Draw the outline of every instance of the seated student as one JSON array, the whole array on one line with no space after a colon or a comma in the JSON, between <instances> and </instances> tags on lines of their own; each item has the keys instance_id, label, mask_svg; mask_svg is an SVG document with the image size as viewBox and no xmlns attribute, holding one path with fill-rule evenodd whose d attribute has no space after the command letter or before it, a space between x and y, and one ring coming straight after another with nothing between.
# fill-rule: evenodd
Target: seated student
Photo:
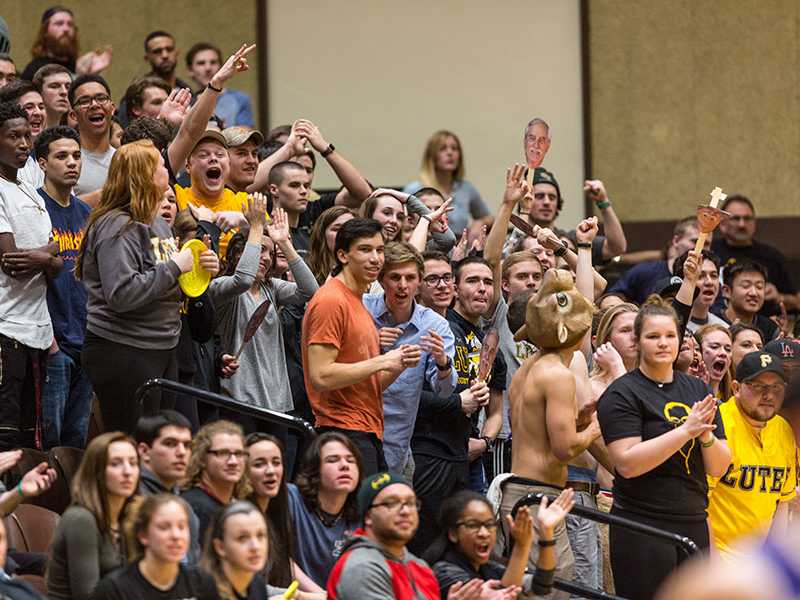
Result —
<instances>
[{"instance_id":1,"label":"seated student","mask_svg":"<svg viewBox=\"0 0 800 600\"><path fill-rule=\"evenodd\" d=\"M536 521L541 549L537 561L535 574L526 574L529 551L533 541L534 520L528 507L524 506L519 509L514 519L507 515L509 530L515 542L506 566L490 559L496 541L498 524L491 503L482 495L466 490L457 493L442 504L440 518L441 536L425 555L427 562L431 564L439 582L442 597L446 596L455 582L466 583L475 577L485 581L498 580L503 587L520 586L523 590L524 598L530 595L545 596L551 592L556 560L554 533L555 526L564 520L574 504L572 489L567 488L549 505L546 497L538 507Z\"/></svg>"},{"instance_id":2,"label":"seated student","mask_svg":"<svg viewBox=\"0 0 800 600\"><path fill-rule=\"evenodd\" d=\"M20 578L12 578L6 571L4 567L7 558L8 542L4 521L0 518L0 597L11 600L46 600L31 584Z\"/></svg>"},{"instance_id":3,"label":"seated student","mask_svg":"<svg viewBox=\"0 0 800 600\"><path fill-rule=\"evenodd\" d=\"M358 526L358 514L356 492L362 471L361 454L353 442L346 436L338 432L326 432L316 438L308 447L296 479L297 485L287 484L297 565L319 586L325 586L330 572L339 556L346 537Z\"/></svg>"},{"instance_id":4,"label":"seated student","mask_svg":"<svg viewBox=\"0 0 800 600\"><path fill-rule=\"evenodd\" d=\"M267 560L268 548L267 524L263 515L254 505L245 501L237 501L218 513L212 523L205 543L203 565L212 575L216 583L220 600L267 600L267 587L260 574Z\"/></svg>"},{"instance_id":5,"label":"seated student","mask_svg":"<svg viewBox=\"0 0 800 600\"><path fill-rule=\"evenodd\" d=\"M313 582L297 565L294 560L295 552L291 527L285 471L284 451L280 440L269 434L257 432L249 435L246 440L246 445L249 455L248 460L247 475L253 490L248 499L261 510L267 520L270 551L264 574L268 584L277 588L286 588L296 579L300 584L297 598L309 599L324 598L324 590ZM284 589L277 593L284 593Z\"/></svg>"},{"instance_id":6,"label":"seated student","mask_svg":"<svg viewBox=\"0 0 800 600\"><path fill-rule=\"evenodd\" d=\"M762 335L759 329L752 325L743 324L739 323L731 326L729 330L732 340L732 368L734 372L745 355L755 351L760 350L764 347L764 343ZM772 351L775 354L781 355L781 353Z\"/></svg>"},{"instance_id":7,"label":"seated student","mask_svg":"<svg viewBox=\"0 0 800 600\"><path fill-rule=\"evenodd\" d=\"M362 481L358 494L359 519L364 525L344 544L341 556L330 575L327 588L329 600L403 600L407 599L436 600L440 598L438 581L429 566L406 549L406 545L417 530L419 502L411 486L402 476L388 472L379 472ZM504 590L486 590L486 596L482 593L480 581L472 581L466 585L457 582L447 596L448 600L471 598L492 598L496 600L512 600L520 589L513 586Z\"/></svg>"},{"instance_id":8,"label":"seated student","mask_svg":"<svg viewBox=\"0 0 800 600\"><path fill-rule=\"evenodd\" d=\"M124 556L121 524L127 505L137 490L139 474L139 461L134 441L122 432L108 432L96 437L89 443L77 472L72 481L72 504L63 514L56 530L50 550L50 559L46 575L47 594L51 600L88 600L98 582L104 575L124 564Z\"/></svg>"},{"instance_id":9,"label":"seated student","mask_svg":"<svg viewBox=\"0 0 800 600\"><path fill-rule=\"evenodd\" d=\"M233 422L221 420L204 425L194 437L186 478L186 491L182 494L183 498L196 513L200 522L199 539L204 541L206 532L214 517L220 510L237 498L243 497L247 483L243 477L247 453L244 447L244 436L241 426Z\"/></svg>"},{"instance_id":10,"label":"seated student","mask_svg":"<svg viewBox=\"0 0 800 600\"><path fill-rule=\"evenodd\" d=\"M207 600L214 600L218 598L215 582L211 576L201 568L182 564L190 544L189 523L189 508L183 500L171 494L158 494L146 497L126 522L126 545L131 563L107 575L100 581L92 596L93 600L135 600L149 598Z\"/></svg>"},{"instance_id":11,"label":"seated student","mask_svg":"<svg viewBox=\"0 0 800 600\"><path fill-rule=\"evenodd\" d=\"M187 467L191 453L192 434L189 421L180 413L170 410L163 410L156 414L140 418L137 424L135 435L140 463L139 495L146 496L163 493L179 495L180 491L179 484L186 478ZM191 536L191 542L187 556L187 563L196 564L200 559L200 549L202 542L199 536L199 519L190 507L189 512L189 524Z\"/></svg>"}]
</instances>

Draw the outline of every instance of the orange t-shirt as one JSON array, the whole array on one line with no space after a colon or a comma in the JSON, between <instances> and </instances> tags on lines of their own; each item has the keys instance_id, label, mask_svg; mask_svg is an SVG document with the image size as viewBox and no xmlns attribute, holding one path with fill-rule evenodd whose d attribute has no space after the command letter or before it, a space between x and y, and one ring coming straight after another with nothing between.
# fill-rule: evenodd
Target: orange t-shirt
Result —
<instances>
[{"instance_id":1,"label":"orange t-shirt","mask_svg":"<svg viewBox=\"0 0 800 600\"><path fill-rule=\"evenodd\" d=\"M309 344L323 344L335 346L339 351L336 363L357 363L380 355L379 337L372 317L363 304L361 295L356 295L337 278L331 278L314 295L308 306L303 320L302 333L302 355L305 383L310 403L316 418L316 426L328 426L351 430L375 433L381 440L383 436L383 409L381 385L378 373L356 384L327 392L316 392L309 379L308 350Z\"/></svg>"}]
</instances>

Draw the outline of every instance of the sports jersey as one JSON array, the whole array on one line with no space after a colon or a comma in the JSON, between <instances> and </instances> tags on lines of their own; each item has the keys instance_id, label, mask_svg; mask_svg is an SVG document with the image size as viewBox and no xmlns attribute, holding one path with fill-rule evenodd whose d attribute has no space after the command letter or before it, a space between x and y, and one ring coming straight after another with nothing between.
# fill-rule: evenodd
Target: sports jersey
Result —
<instances>
[{"instance_id":1,"label":"sports jersey","mask_svg":"<svg viewBox=\"0 0 800 600\"><path fill-rule=\"evenodd\" d=\"M787 502L796 496L796 450L794 436L791 428L784 418L777 415L769 420L759 435L743 416L735 400L731 399L721 405L719 411L722 417L729 447L732 454L732 462L727 471L721 478L709 478L709 505L708 512L716 546L723 557L730 558L736 554L732 546L737 539L746 535L766 535L779 502Z\"/></svg>"},{"instance_id":2,"label":"sports jersey","mask_svg":"<svg viewBox=\"0 0 800 600\"><path fill-rule=\"evenodd\" d=\"M191 187L185 188L175 183L174 188L176 196L176 202L179 210L185 210L190 202L195 206L204 206L216 212L231 211L242 211L242 205L247 205L247 194L244 192L234 192L226 187L222 195L214 202L204 200L197 197L194 193ZM224 259L227 246L236 231L221 232L219 244L219 256Z\"/></svg>"}]
</instances>

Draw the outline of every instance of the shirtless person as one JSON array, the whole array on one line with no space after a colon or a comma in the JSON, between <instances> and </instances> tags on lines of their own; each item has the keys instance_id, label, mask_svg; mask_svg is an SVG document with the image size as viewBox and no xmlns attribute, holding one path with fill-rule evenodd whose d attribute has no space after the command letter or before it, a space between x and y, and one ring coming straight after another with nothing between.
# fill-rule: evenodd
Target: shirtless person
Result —
<instances>
[{"instance_id":1,"label":"shirtless person","mask_svg":"<svg viewBox=\"0 0 800 600\"><path fill-rule=\"evenodd\" d=\"M583 453L601 433L594 414L578 423L577 382L570 368L575 352L579 350L591 325L592 304L576 289L571 272L553 269L546 272L542 288L527 302L525 326L518 331L514 339L526 339L541 349L521 366L512 380L510 391L511 428L514 433L514 444L512 448L512 469L515 474L504 483L501 507L501 518L510 513L515 503L526 494L540 492L557 495L567 482L567 464ZM574 560L565 527L561 525L555 532L557 561L556 576L571 580ZM538 554L538 544L532 548L529 566L534 569ZM579 248L580 253L586 261L590 261L590 248ZM579 227L596 227L596 221L586 220ZM568 594L556 591L553 598L567 598ZM578 279L581 285L581 276L587 271L580 268Z\"/></svg>"}]
</instances>

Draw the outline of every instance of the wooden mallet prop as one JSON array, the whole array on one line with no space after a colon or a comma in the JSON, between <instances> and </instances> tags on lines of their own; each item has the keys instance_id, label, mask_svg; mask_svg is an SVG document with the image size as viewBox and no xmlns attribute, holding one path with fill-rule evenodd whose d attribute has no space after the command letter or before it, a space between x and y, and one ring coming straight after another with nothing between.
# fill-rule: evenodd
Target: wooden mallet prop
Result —
<instances>
[{"instance_id":1,"label":"wooden mallet prop","mask_svg":"<svg viewBox=\"0 0 800 600\"><path fill-rule=\"evenodd\" d=\"M705 206L699 206L697 213L698 227L700 232L698 238L695 248L695 252L701 252L709 235L715 230L723 218L729 217L730 214L718 208L719 203L725 200L727 195L723 193L721 187L715 187L710 194L711 198L709 205Z\"/></svg>"},{"instance_id":2,"label":"wooden mallet prop","mask_svg":"<svg viewBox=\"0 0 800 600\"><path fill-rule=\"evenodd\" d=\"M235 358L238 359L242 352L245 346L252 338L264 320L271 304L271 301L268 297L263 303L258 306L248 321L243 340L238 350L235 355Z\"/></svg>"},{"instance_id":3,"label":"wooden mallet prop","mask_svg":"<svg viewBox=\"0 0 800 600\"><path fill-rule=\"evenodd\" d=\"M533 226L527 221L515 214L512 214L509 221L517 228L528 236L537 238L538 226ZM549 239L554 243L566 248L565 244L558 237L553 234Z\"/></svg>"}]
</instances>

